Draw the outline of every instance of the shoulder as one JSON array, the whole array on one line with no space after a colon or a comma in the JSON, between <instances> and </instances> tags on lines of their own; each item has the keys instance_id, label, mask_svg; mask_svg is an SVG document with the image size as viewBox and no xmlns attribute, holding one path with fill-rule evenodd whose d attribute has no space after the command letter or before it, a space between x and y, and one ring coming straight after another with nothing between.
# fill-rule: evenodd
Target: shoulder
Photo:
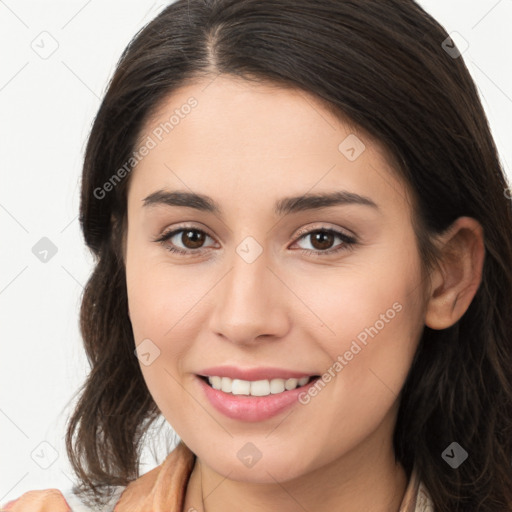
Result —
<instances>
[{"instance_id":1,"label":"shoulder","mask_svg":"<svg viewBox=\"0 0 512 512\"><path fill-rule=\"evenodd\" d=\"M1 512L67 512L72 512L72 510L61 492L57 489L47 489L43 490L35 490L26 492L18 498L7 503L1 507Z\"/></svg>"},{"instance_id":2,"label":"shoulder","mask_svg":"<svg viewBox=\"0 0 512 512\"><path fill-rule=\"evenodd\" d=\"M72 490L65 491L61 491L57 489L45 489L43 490L34 490L26 492L16 499L0 506L0 512L90 512L93 510L86 506ZM117 487L106 505L99 511L96 507L94 512L112 512L114 507L125 488L123 487Z\"/></svg>"},{"instance_id":3,"label":"shoulder","mask_svg":"<svg viewBox=\"0 0 512 512\"><path fill-rule=\"evenodd\" d=\"M108 502L101 509L88 507L72 491L62 492L57 489L36 490L27 492L18 498L0 507L0 512L131 512L135 510L181 510L188 480L195 462L195 456L182 441L168 455L163 463L131 482L126 486L111 487Z\"/></svg>"}]
</instances>

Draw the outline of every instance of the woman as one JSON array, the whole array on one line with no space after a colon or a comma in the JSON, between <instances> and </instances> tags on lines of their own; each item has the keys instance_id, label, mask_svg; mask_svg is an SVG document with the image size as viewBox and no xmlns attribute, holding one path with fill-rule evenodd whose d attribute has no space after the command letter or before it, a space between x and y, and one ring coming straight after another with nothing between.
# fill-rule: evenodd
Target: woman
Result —
<instances>
[{"instance_id":1,"label":"woman","mask_svg":"<svg viewBox=\"0 0 512 512\"><path fill-rule=\"evenodd\" d=\"M512 510L512 343L512 216L507 184L474 83L444 29L412 1L250 0L178 1L164 10L134 38L122 56L90 134L84 162L80 219L86 242L98 260L83 297L80 325L92 369L67 428L67 451L79 481L71 497L53 489L26 493L3 509L13 511L82 510L79 498L92 510L229 512L237 510L458 511ZM137 463L144 433L162 415L182 440L161 465L140 477Z\"/></svg>"}]
</instances>

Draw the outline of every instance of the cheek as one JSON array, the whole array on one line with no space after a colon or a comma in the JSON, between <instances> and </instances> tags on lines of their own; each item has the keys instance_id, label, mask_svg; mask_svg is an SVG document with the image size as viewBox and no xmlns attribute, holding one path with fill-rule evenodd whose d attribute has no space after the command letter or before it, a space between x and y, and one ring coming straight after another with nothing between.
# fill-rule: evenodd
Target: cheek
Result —
<instances>
[{"instance_id":1,"label":"cheek","mask_svg":"<svg viewBox=\"0 0 512 512\"><path fill-rule=\"evenodd\" d=\"M182 364L194 335L190 331L194 312L184 299L180 286L187 286L182 282L177 272L171 282L169 268L165 273L163 265L138 262L136 257L127 260L127 290L133 334L142 374L148 388L157 406L171 424L179 426L182 422L189 423L194 414L199 414L193 407L187 406L190 397L184 390L182 383ZM148 362L144 357L145 353L150 354Z\"/></svg>"},{"instance_id":2,"label":"cheek","mask_svg":"<svg viewBox=\"0 0 512 512\"><path fill-rule=\"evenodd\" d=\"M197 317L202 310L200 306L207 302L204 297L211 286L205 278L194 277L192 267L178 266L172 269L168 262L149 257L141 253L128 251L126 268L127 290L132 328L142 373L149 390L159 408L166 411L167 420L180 423L180 416L189 417L193 412L193 407L183 408L190 399L182 387L184 375L192 370L185 364L191 347L199 335L199 330L204 323ZM156 354L150 364L146 366L142 353Z\"/></svg>"},{"instance_id":3,"label":"cheek","mask_svg":"<svg viewBox=\"0 0 512 512\"><path fill-rule=\"evenodd\" d=\"M423 304L419 261L413 253L406 258L399 250L383 250L379 257L351 268L340 269L339 277L316 289L309 297L319 312L319 316L329 331L325 330L322 343L333 364L342 358L342 370L337 366L338 372L346 382L343 387L359 396L366 389L368 394L372 386L388 386L392 392L398 394L407 373L423 328Z\"/></svg>"},{"instance_id":4,"label":"cheek","mask_svg":"<svg viewBox=\"0 0 512 512\"><path fill-rule=\"evenodd\" d=\"M154 338L156 343L163 343L162 350L167 350L172 347L178 348L193 339L193 334L202 323L198 317L209 299L205 297L211 285L207 286L204 282L198 283L193 279L188 279L167 270L160 273L154 278L150 273L145 273L141 278L127 282L128 290L128 299L132 325L136 341L143 337Z\"/></svg>"},{"instance_id":5,"label":"cheek","mask_svg":"<svg viewBox=\"0 0 512 512\"><path fill-rule=\"evenodd\" d=\"M331 439L331 449L350 448L350 444L358 442L375 430L396 404L412 362L421 330L421 303L416 301L410 286L403 282L393 288L382 287L374 281L368 289L356 288L351 289L351 298L343 296L341 306L333 307L330 317L336 336L324 336L321 342L331 361L323 370L324 384L318 384L317 396L303 397L307 417L324 418L319 427L315 421L315 435L322 439Z\"/></svg>"},{"instance_id":6,"label":"cheek","mask_svg":"<svg viewBox=\"0 0 512 512\"><path fill-rule=\"evenodd\" d=\"M126 267L126 277L128 301L132 325L136 342L143 338L149 338L162 339L167 336L172 336L172 328L182 319L186 322L188 318L187 310L191 308L191 301L197 301L197 296L200 290L194 290L198 287L197 279L191 279L184 266L172 269L167 261L164 249L156 252L153 247L145 248L141 241L137 241L134 236L133 240L128 239Z\"/></svg>"}]
</instances>

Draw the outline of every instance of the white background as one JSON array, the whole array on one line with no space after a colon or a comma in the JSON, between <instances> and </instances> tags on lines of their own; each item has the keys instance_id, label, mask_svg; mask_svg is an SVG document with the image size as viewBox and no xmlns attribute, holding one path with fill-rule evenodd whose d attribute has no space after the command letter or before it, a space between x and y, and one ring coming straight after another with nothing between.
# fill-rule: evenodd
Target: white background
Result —
<instances>
[{"instance_id":1,"label":"white background","mask_svg":"<svg viewBox=\"0 0 512 512\"><path fill-rule=\"evenodd\" d=\"M62 490L70 488L72 475L64 447L64 426L74 402L70 401L87 374L88 367L78 330L78 310L83 287L92 269L92 259L82 240L78 222L79 184L84 147L94 117L120 54L135 33L169 2L112 0L32 1L0 0L0 43L2 50L2 63L0 71L0 159L1 187L0 192L1 254L0 293L1 330L0 387L0 504L12 499L29 490L54 487ZM450 32L456 31L470 43L463 56L478 86L506 172L511 177L512 49L510 35L512 0L424 0L418 2ZM46 264L38 260L31 249L42 237L48 237L59 250ZM160 446L154 456L146 452L142 474L160 463L167 451ZM45 60L32 49L45 36L46 48L58 43L58 49ZM51 463L54 448L56 461L46 469L39 466ZM52 43L49 35L39 36L45 30L57 43Z\"/></svg>"}]
</instances>

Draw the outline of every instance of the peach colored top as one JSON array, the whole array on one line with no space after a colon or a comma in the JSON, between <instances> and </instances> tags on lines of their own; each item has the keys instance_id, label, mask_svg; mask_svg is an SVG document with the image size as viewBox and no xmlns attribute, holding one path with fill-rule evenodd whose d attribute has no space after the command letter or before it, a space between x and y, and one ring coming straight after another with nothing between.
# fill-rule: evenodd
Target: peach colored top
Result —
<instances>
[{"instance_id":1,"label":"peach colored top","mask_svg":"<svg viewBox=\"0 0 512 512\"><path fill-rule=\"evenodd\" d=\"M195 462L195 456L181 440L176 447L166 458L163 463L131 482L125 487L116 487L108 504L103 508L93 512L182 512L183 503L189 478ZM56 489L28 491L20 497L7 503L0 508L0 512L91 512L71 491L63 493ZM432 501L424 485L420 482L415 467L411 475L399 512L434 512Z\"/></svg>"}]
</instances>

